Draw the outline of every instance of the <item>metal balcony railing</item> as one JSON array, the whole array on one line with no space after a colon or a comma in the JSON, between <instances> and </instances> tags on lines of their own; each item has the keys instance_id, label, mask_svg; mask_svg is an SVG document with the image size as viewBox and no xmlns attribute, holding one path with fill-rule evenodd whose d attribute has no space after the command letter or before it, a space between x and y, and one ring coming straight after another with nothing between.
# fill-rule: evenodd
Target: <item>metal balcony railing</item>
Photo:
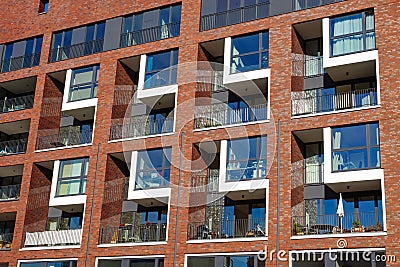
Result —
<instances>
[{"instance_id":1,"label":"metal balcony railing","mask_svg":"<svg viewBox=\"0 0 400 267\"><path fill-rule=\"evenodd\" d=\"M196 129L213 127L236 124L259 121L267 119L267 103L238 108L232 108L228 106L228 104L223 103L221 104L217 104L206 106L200 106L196 107L195 118L195 127Z\"/></svg>"},{"instance_id":2,"label":"metal balcony railing","mask_svg":"<svg viewBox=\"0 0 400 267\"><path fill-rule=\"evenodd\" d=\"M33 95L29 95L12 98L5 98L4 100L0 100L0 113L4 113L21 110L28 109L32 108L33 106L34 95L32 94Z\"/></svg>"},{"instance_id":3,"label":"metal balcony railing","mask_svg":"<svg viewBox=\"0 0 400 267\"><path fill-rule=\"evenodd\" d=\"M223 219L219 221L214 221L192 222L189 223L188 236L188 240L201 239L216 239L233 238L256 237L265 237L266 235L265 218L258 218L256 219L233 219L227 220Z\"/></svg>"},{"instance_id":4,"label":"metal balcony railing","mask_svg":"<svg viewBox=\"0 0 400 267\"><path fill-rule=\"evenodd\" d=\"M66 147L85 144L90 144L92 141L92 130L81 131L75 127L61 127L59 133L45 136L38 136L37 148L38 150L62 147Z\"/></svg>"},{"instance_id":5,"label":"metal balcony railing","mask_svg":"<svg viewBox=\"0 0 400 267\"><path fill-rule=\"evenodd\" d=\"M0 250L10 250L12 246L13 238L13 233L0 233Z\"/></svg>"},{"instance_id":6,"label":"metal balcony railing","mask_svg":"<svg viewBox=\"0 0 400 267\"><path fill-rule=\"evenodd\" d=\"M40 61L40 53L37 54L27 55L26 55L18 57L6 58L2 60L1 65L1 72L6 72L27 68L34 66L38 66Z\"/></svg>"},{"instance_id":7,"label":"metal balcony railing","mask_svg":"<svg viewBox=\"0 0 400 267\"><path fill-rule=\"evenodd\" d=\"M25 153L26 152L27 138L23 138L21 139L13 140L0 142L0 156Z\"/></svg>"},{"instance_id":8,"label":"metal balcony railing","mask_svg":"<svg viewBox=\"0 0 400 267\"><path fill-rule=\"evenodd\" d=\"M126 47L146 43L157 41L163 39L179 36L180 34L180 22L172 23L148 28L132 32L123 33L121 36L120 47Z\"/></svg>"},{"instance_id":9,"label":"metal balcony railing","mask_svg":"<svg viewBox=\"0 0 400 267\"><path fill-rule=\"evenodd\" d=\"M111 133L110 140L115 140L145 136L166 133L172 132L173 130L174 119L169 117L164 119L150 120L150 116L136 116L129 119L124 119L124 122L119 124L113 125L111 128Z\"/></svg>"},{"instance_id":10,"label":"metal balcony railing","mask_svg":"<svg viewBox=\"0 0 400 267\"><path fill-rule=\"evenodd\" d=\"M70 46L55 48L50 51L50 56L49 60L50 62L54 62L68 59L80 57L93 54L98 53L103 51L103 44L104 40L102 39L97 39L99 40L94 40L82 43L75 44Z\"/></svg>"},{"instance_id":11,"label":"metal balcony railing","mask_svg":"<svg viewBox=\"0 0 400 267\"><path fill-rule=\"evenodd\" d=\"M305 184L316 184L323 183L323 179L324 165L323 163L315 163L311 164L309 163L305 163L304 172L305 170L304 176L305 180Z\"/></svg>"},{"instance_id":12,"label":"metal balcony railing","mask_svg":"<svg viewBox=\"0 0 400 267\"><path fill-rule=\"evenodd\" d=\"M219 169L209 169L207 174L206 174L202 172L200 173L196 172L192 173L191 178L191 187L190 192L218 192L219 176Z\"/></svg>"},{"instance_id":13,"label":"metal balcony railing","mask_svg":"<svg viewBox=\"0 0 400 267\"><path fill-rule=\"evenodd\" d=\"M298 216L292 216L292 235L332 234L362 232L374 232L383 231L382 220L383 217L381 209L379 212L371 212L345 213L344 217L340 218L335 214L318 215Z\"/></svg>"},{"instance_id":14,"label":"metal balcony railing","mask_svg":"<svg viewBox=\"0 0 400 267\"><path fill-rule=\"evenodd\" d=\"M166 239L167 224L163 223L146 223L148 224L132 225L125 225L117 227L112 227L108 226L106 227L102 227L100 233L100 244L108 244L129 243L133 243L165 241Z\"/></svg>"},{"instance_id":15,"label":"metal balcony railing","mask_svg":"<svg viewBox=\"0 0 400 267\"><path fill-rule=\"evenodd\" d=\"M299 10L311 8L324 5L333 3L340 2L345 1L343 0L293 0L293 11L297 11Z\"/></svg>"},{"instance_id":16,"label":"metal balcony railing","mask_svg":"<svg viewBox=\"0 0 400 267\"><path fill-rule=\"evenodd\" d=\"M8 185L4 186L0 186L0 200L7 200L18 199L20 195L20 189L21 185Z\"/></svg>"},{"instance_id":17,"label":"metal balcony railing","mask_svg":"<svg viewBox=\"0 0 400 267\"><path fill-rule=\"evenodd\" d=\"M327 112L365 107L374 106L378 104L377 97L377 92L376 88L370 88L368 89L363 89L344 92L336 93L325 93L324 89L318 89L296 92L292 92L292 116L298 115L315 114L325 112Z\"/></svg>"},{"instance_id":18,"label":"metal balcony railing","mask_svg":"<svg viewBox=\"0 0 400 267\"><path fill-rule=\"evenodd\" d=\"M196 86L196 91L199 92L207 92L211 91L214 92L224 90L226 90L226 88L223 84L223 71L213 71L209 70L211 71L203 71L202 75L198 75L198 82Z\"/></svg>"},{"instance_id":19,"label":"metal balcony railing","mask_svg":"<svg viewBox=\"0 0 400 267\"><path fill-rule=\"evenodd\" d=\"M254 20L269 17L270 15L270 2L264 2L255 5L251 5L243 7L216 13L201 16L200 24L200 30L203 31L226 26L240 23Z\"/></svg>"},{"instance_id":20,"label":"metal balcony railing","mask_svg":"<svg viewBox=\"0 0 400 267\"><path fill-rule=\"evenodd\" d=\"M25 233L24 247L48 246L55 246L74 245L78 245L81 243L82 229L72 229L68 230L45 231L41 232L29 232Z\"/></svg>"}]
</instances>

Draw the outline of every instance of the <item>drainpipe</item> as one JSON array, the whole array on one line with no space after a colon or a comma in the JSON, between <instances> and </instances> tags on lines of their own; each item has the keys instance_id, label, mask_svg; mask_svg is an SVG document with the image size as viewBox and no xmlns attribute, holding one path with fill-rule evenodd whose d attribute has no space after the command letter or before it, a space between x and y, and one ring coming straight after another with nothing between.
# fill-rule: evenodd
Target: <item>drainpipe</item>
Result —
<instances>
[{"instance_id":1,"label":"drainpipe","mask_svg":"<svg viewBox=\"0 0 400 267\"><path fill-rule=\"evenodd\" d=\"M276 255L280 255L279 254L280 246L280 180L281 176L280 169L280 155L281 151L280 147L281 141L281 131L280 127L281 127L280 119L278 119L278 138L277 142L278 146L277 157L277 218L276 247ZM279 257L277 256L276 261L276 266L279 267L280 265Z\"/></svg>"},{"instance_id":2,"label":"drainpipe","mask_svg":"<svg viewBox=\"0 0 400 267\"><path fill-rule=\"evenodd\" d=\"M177 203L176 208L177 206L176 216L175 231L174 250L174 265L172 266L177 266L177 248L178 234L179 222L178 224L179 218L180 196L181 177L182 175L182 163L183 165L182 158L183 154L184 138L184 133L182 133L181 136L180 158L179 176L178 185Z\"/></svg>"}]
</instances>

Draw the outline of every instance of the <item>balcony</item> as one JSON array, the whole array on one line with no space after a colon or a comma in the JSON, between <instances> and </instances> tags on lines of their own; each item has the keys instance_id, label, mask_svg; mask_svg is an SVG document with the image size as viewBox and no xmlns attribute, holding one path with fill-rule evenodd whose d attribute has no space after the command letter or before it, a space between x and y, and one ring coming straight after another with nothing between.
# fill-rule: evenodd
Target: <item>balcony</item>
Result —
<instances>
[{"instance_id":1,"label":"balcony","mask_svg":"<svg viewBox=\"0 0 400 267\"><path fill-rule=\"evenodd\" d=\"M377 92L376 88L367 88L369 89L351 90L353 91L339 92L335 93L334 90L328 89L315 89L297 92L292 92L292 116L323 113L324 112L330 112L342 110L349 110L359 108L375 106L378 104L377 99Z\"/></svg>"},{"instance_id":2,"label":"balcony","mask_svg":"<svg viewBox=\"0 0 400 267\"><path fill-rule=\"evenodd\" d=\"M23 138L19 139L0 142L0 156L3 156L17 154L21 154L26 152L27 142L28 139L27 138Z\"/></svg>"},{"instance_id":3,"label":"balcony","mask_svg":"<svg viewBox=\"0 0 400 267\"><path fill-rule=\"evenodd\" d=\"M219 221L212 221L190 222L188 230L188 240L203 239L214 239L237 238L260 237L266 237L265 218L256 218L254 219L223 219Z\"/></svg>"},{"instance_id":4,"label":"balcony","mask_svg":"<svg viewBox=\"0 0 400 267\"><path fill-rule=\"evenodd\" d=\"M1 71L2 73L31 67L40 65L39 64L40 58L40 53L36 53L38 54L26 55L18 57L4 58L1 63Z\"/></svg>"},{"instance_id":5,"label":"balcony","mask_svg":"<svg viewBox=\"0 0 400 267\"><path fill-rule=\"evenodd\" d=\"M13 238L13 233L0 233L0 250L10 250L12 246Z\"/></svg>"},{"instance_id":6,"label":"balcony","mask_svg":"<svg viewBox=\"0 0 400 267\"><path fill-rule=\"evenodd\" d=\"M15 185L0 186L0 201L4 201L11 200L19 199L20 193L20 189L21 185L19 184Z\"/></svg>"},{"instance_id":7,"label":"balcony","mask_svg":"<svg viewBox=\"0 0 400 267\"><path fill-rule=\"evenodd\" d=\"M58 246L75 245L79 245L81 242L82 229L70 229L66 230L49 231L37 232L31 232L33 233L27 232L25 235L24 247L50 246Z\"/></svg>"},{"instance_id":8,"label":"balcony","mask_svg":"<svg viewBox=\"0 0 400 267\"><path fill-rule=\"evenodd\" d=\"M335 214L299 216L293 216L292 221L292 233L297 236L306 235L329 234L354 233L367 232L383 232L382 219L382 209L377 212L362 212L347 214L345 213L344 217L340 218Z\"/></svg>"},{"instance_id":9,"label":"balcony","mask_svg":"<svg viewBox=\"0 0 400 267\"><path fill-rule=\"evenodd\" d=\"M120 46L125 47L152 42L168 38L171 38L180 35L180 22L175 23L171 23L153 27L143 29L136 31L124 33L121 34L121 41Z\"/></svg>"},{"instance_id":10,"label":"balcony","mask_svg":"<svg viewBox=\"0 0 400 267\"><path fill-rule=\"evenodd\" d=\"M304 173L305 180L304 184L319 184L323 183L324 164L322 163L318 163L308 164L306 163L304 168L305 174Z\"/></svg>"},{"instance_id":11,"label":"balcony","mask_svg":"<svg viewBox=\"0 0 400 267\"><path fill-rule=\"evenodd\" d=\"M50 53L50 57L49 61L54 62L68 59L80 57L93 54L98 53L103 51L103 44L104 40L102 39L97 39L99 40L94 40L86 42L68 46L56 48L51 50Z\"/></svg>"},{"instance_id":12,"label":"balcony","mask_svg":"<svg viewBox=\"0 0 400 267\"><path fill-rule=\"evenodd\" d=\"M147 224L131 225L122 225L118 227L102 227L100 231L100 244L109 244L132 243L155 242L162 241L166 241L166 237L167 223L145 223Z\"/></svg>"},{"instance_id":13,"label":"balcony","mask_svg":"<svg viewBox=\"0 0 400 267\"><path fill-rule=\"evenodd\" d=\"M270 16L270 1L260 1L260 3L254 5L250 5L238 8L201 16L201 23L200 30L204 31L212 29L241 23L258 19L265 18Z\"/></svg>"},{"instance_id":14,"label":"balcony","mask_svg":"<svg viewBox=\"0 0 400 267\"><path fill-rule=\"evenodd\" d=\"M79 127L70 126L68 127L61 127L59 133L50 135L42 136L38 136L37 150L56 148L63 147L67 147L86 144L90 144L92 141L92 130L80 130Z\"/></svg>"},{"instance_id":15,"label":"balcony","mask_svg":"<svg viewBox=\"0 0 400 267\"><path fill-rule=\"evenodd\" d=\"M169 117L162 119L150 120L150 116L136 116L130 118L124 119L124 122L116 124L111 127L111 133L110 140L117 140L129 138L133 138L145 136L152 135L167 133L173 132L174 119Z\"/></svg>"},{"instance_id":16,"label":"balcony","mask_svg":"<svg viewBox=\"0 0 400 267\"><path fill-rule=\"evenodd\" d=\"M21 96L13 98L5 98L4 100L0 100L0 113L4 113L21 110L28 109L32 108L33 106L34 95L33 94L31 95Z\"/></svg>"},{"instance_id":17,"label":"balcony","mask_svg":"<svg viewBox=\"0 0 400 267\"><path fill-rule=\"evenodd\" d=\"M222 103L220 104L215 104L207 106L200 106L196 107L195 118L195 128L197 129L215 127L227 125L231 125L245 123L260 121L267 119L267 105L266 103L248 106L244 107L234 108L229 107L229 104Z\"/></svg>"}]
</instances>

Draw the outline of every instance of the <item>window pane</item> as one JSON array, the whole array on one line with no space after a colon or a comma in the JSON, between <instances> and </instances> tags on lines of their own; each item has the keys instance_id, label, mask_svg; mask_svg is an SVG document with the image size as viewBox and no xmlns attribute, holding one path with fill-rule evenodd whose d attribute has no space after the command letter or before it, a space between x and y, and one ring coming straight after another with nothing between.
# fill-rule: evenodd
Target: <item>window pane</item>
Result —
<instances>
[{"instance_id":1,"label":"window pane","mask_svg":"<svg viewBox=\"0 0 400 267\"><path fill-rule=\"evenodd\" d=\"M181 21L181 5L177 5L179 6L173 6L172 9L172 14L171 23L176 23Z\"/></svg>"},{"instance_id":2,"label":"window pane","mask_svg":"<svg viewBox=\"0 0 400 267\"><path fill-rule=\"evenodd\" d=\"M73 77L72 85L82 84L84 83L88 83L92 82L93 74L93 68L91 67L89 68L88 68L76 70L73 71Z\"/></svg>"},{"instance_id":3,"label":"window pane","mask_svg":"<svg viewBox=\"0 0 400 267\"><path fill-rule=\"evenodd\" d=\"M155 265L155 260L153 259L135 259L130 261L130 267L154 267Z\"/></svg>"},{"instance_id":4,"label":"window pane","mask_svg":"<svg viewBox=\"0 0 400 267\"><path fill-rule=\"evenodd\" d=\"M233 56L245 53L256 52L259 50L259 34L254 34L256 35L251 35L238 38L233 38L232 41L232 52Z\"/></svg>"},{"instance_id":5,"label":"window pane","mask_svg":"<svg viewBox=\"0 0 400 267\"><path fill-rule=\"evenodd\" d=\"M351 150L339 152L335 152L331 155L333 155L332 162L332 169L333 171L340 170L348 170L355 169L368 168L368 153L367 149L361 149L359 150Z\"/></svg>"},{"instance_id":6,"label":"window pane","mask_svg":"<svg viewBox=\"0 0 400 267\"><path fill-rule=\"evenodd\" d=\"M269 32L266 32L262 33L262 50L266 50L269 49Z\"/></svg>"},{"instance_id":7,"label":"window pane","mask_svg":"<svg viewBox=\"0 0 400 267\"><path fill-rule=\"evenodd\" d=\"M125 17L123 21L123 33L127 33L132 31L132 29L133 17L131 16L127 17Z\"/></svg>"},{"instance_id":8,"label":"window pane","mask_svg":"<svg viewBox=\"0 0 400 267\"><path fill-rule=\"evenodd\" d=\"M170 8L169 7L167 8L161 9L160 12L160 18L159 25L164 25L169 23L170 12Z\"/></svg>"},{"instance_id":9,"label":"window pane","mask_svg":"<svg viewBox=\"0 0 400 267\"><path fill-rule=\"evenodd\" d=\"M104 39L105 29L105 23L99 23L98 25L97 23L96 36L96 40Z\"/></svg>"},{"instance_id":10,"label":"window pane","mask_svg":"<svg viewBox=\"0 0 400 267\"><path fill-rule=\"evenodd\" d=\"M369 125L370 137L370 144L373 145L379 145L379 125L376 123Z\"/></svg>"},{"instance_id":11,"label":"window pane","mask_svg":"<svg viewBox=\"0 0 400 267\"><path fill-rule=\"evenodd\" d=\"M63 180L59 181L58 188L58 194L56 195L60 196L67 195L80 194L80 184L81 180L79 179L73 179L69 180Z\"/></svg>"},{"instance_id":12,"label":"window pane","mask_svg":"<svg viewBox=\"0 0 400 267\"><path fill-rule=\"evenodd\" d=\"M146 71L162 70L163 69L170 67L170 52L165 52L163 53L149 55L147 59L147 66Z\"/></svg>"},{"instance_id":13,"label":"window pane","mask_svg":"<svg viewBox=\"0 0 400 267\"><path fill-rule=\"evenodd\" d=\"M374 30L374 14L372 13L367 13L366 16L366 30Z\"/></svg>"},{"instance_id":14,"label":"window pane","mask_svg":"<svg viewBox=\"0 0 400 267\"><path fill-rule=\"evenodd\" d=\"M213 257L189 257L188 260L188 267L215 267L215 258Z\"/></svg>"},{"instance_id":15,"label":"window pane","mask_svg":"<svg viewBox=\"0 0 400 267\"><path fill-rule=\"evenodd\" d=\"M370 155L371 165L369 167L373 168L376 167L380 167L380 149L378 148L371 148Z\"/></svg>"},{"instance_id":16,"label":"window pane","mask_svg":"<svg viewBox=\"0 0 400 267\"><path fill-rule=\"evenodd\" d=\"M366 125L356 125L354 126L349 126L345 127L335 128L332 131L332 148L335 149L339 149L357 147L362 147L367 145L366 140Z\"/></svg>"},{"instance_id":17,"label":"window pane","mask_svg":"<svg viewBox=\"0 0 400 267\"><path fill-rule=\"evenodd\" d=\"M358 14L351 15L337 18L331 20L331 29L333 36L338 36L352 33L361 32L362 30L362 13L358 13Z\"/></svg>"},{"instance_id":18,"label":"window pane","mask_svg":"<svg viewBox=\"0 0 400 267\"><path fill-rule=\"evenodd\" d=\"M61 177L59 178L76 177L81 175L82 161L80 160L75 160L77 161L73 161L65 163L62 166Z\"/></svg>"},{"instance_id":19,"label":"window pane","mask_svg":"<svg viewBox=\"0 0 400 267\"><path fill-rule=\"evenodd\" d=\"M254 265L254 257L252 256L230 256L224 258L224 267L253 267Z\"/></svg>"},{"instance_id":20,"label":"window pane","mask_svg":"<svg viewBox=\"0 0 400 267\"><path fill-rule=\"evenodd\" d=\"M42 44L43 39L40 37L41 38L36 38L35 50L34 53L37 54L41 52Z\"/></svg>"},{"instance_id":21,"label":"window pane","mask_svg":"<svg viewBox=\"0 0 400 267\"><path fill-rule=\"evenodd\" d=\"M259 54L257 53L258 54L253 54L245 56L238 57L234 57L232 60L232 66L231 64L232 72L232 73L249 71L259 69Z\"/></svg>"}]
</instances>

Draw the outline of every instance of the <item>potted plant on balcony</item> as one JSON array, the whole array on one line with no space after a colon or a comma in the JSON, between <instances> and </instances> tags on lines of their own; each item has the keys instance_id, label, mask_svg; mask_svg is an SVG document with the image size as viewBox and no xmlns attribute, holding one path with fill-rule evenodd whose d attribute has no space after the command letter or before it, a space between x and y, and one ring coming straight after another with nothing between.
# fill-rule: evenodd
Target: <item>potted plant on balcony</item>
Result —
<instances>
[{"instance_id":1,"label":"potted plant on balcony","mask_svg":"<svg viewBox=\"0 0 400 267\"><path fill-rule=\"evenodd\" d=\"M351 232L365 232L365 230L364 226L362 226L359 220L354 220L352 223L352 227Z\"/></svg>"},{"instance_id":2,"label":"potted plant on balcony","mask_svg":"<svg viewBox=\"0 0 400 267\"><path fill-rule=\"evenodd\" d=\"M295 221L293 225L294 234L297 235L304 235L304 234L301 224L297 221Z\"/></svg>"},{"instance_id":3,"label":"potted plant on balcony","mask_svg":"<svg viewBox=\"0 0 400 267\"><path fill-rule=\"evenodd\" d=\"M365 230L367 232L376 232L383 231L383 227L381 223L379 222L377 222L376 225L372 225L367 227Z\"/></svg>"}]
</instances>

